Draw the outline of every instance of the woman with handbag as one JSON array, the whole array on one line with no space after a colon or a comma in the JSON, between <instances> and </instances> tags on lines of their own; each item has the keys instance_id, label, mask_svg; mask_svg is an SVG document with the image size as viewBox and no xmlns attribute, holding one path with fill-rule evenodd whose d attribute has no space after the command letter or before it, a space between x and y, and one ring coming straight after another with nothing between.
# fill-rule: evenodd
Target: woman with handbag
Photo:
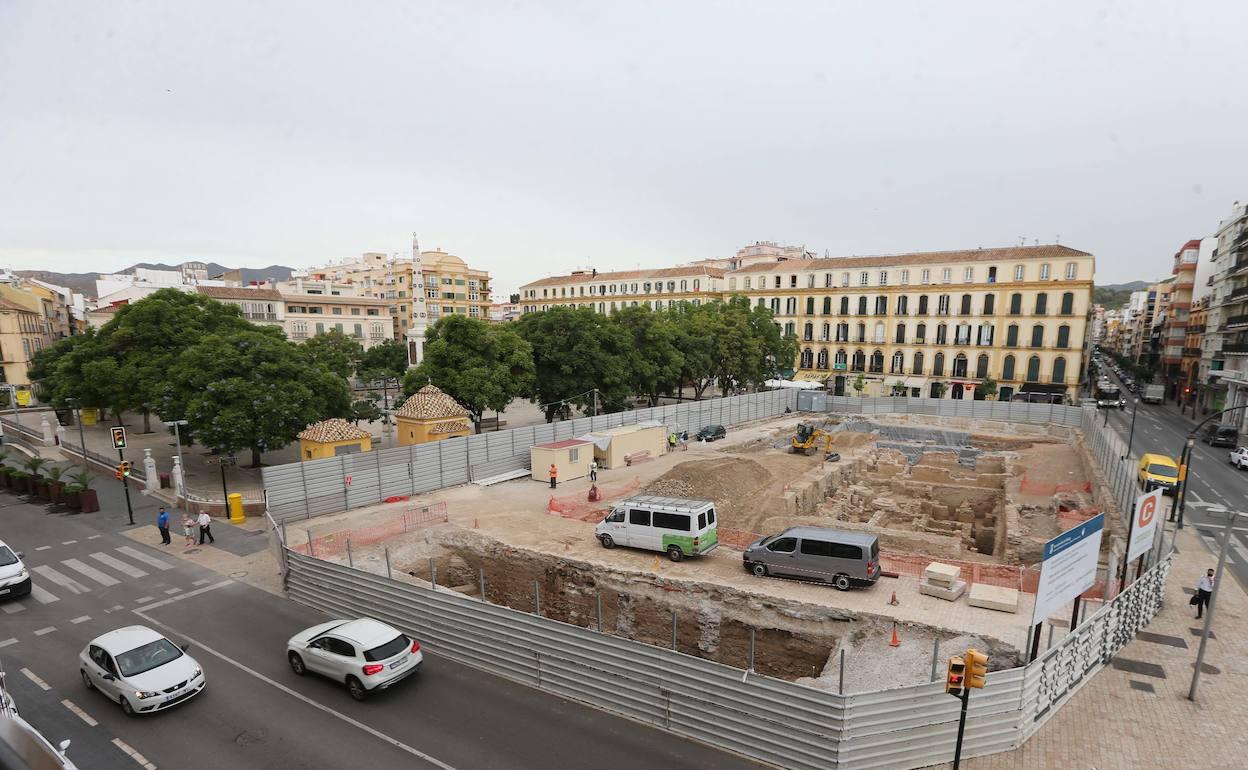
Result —
<instances>
[{"instance_id":1,"label":"woman with handbag","mask_svg":"<svg viewBox=\"0 0 1248 770\"><path fill-rule=\"evenodd\" d=\"M1196 619L1202 618L1203 610L1207 608L1211 597L1214 585L1214 569L1208 569L1206 574L1201 577L1196 588L1196 592L1189 603L1197 608L1197 612Z\"/></svg>"}]
</instances>

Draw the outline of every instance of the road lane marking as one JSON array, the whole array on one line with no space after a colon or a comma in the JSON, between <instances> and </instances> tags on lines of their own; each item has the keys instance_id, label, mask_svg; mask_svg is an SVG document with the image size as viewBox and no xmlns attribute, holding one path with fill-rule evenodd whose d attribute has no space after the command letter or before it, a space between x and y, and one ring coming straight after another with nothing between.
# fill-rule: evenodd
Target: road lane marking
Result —
<instances>
[{"instance_id":1,"label":"road lane marking","mask_svg":"<svg viewBox=\"0 0 1248 770\"><path fill-rule=\"evenodd\" d=\"M70 559L60 562L65 566L80 573L104 586L111 586L119 584L120 581L77 559Z\"/></svg>"},{"instance_id":2,"label":"road lane marking","mask_svg":"<svg viewBox=\"0 0 1248 770\"><path fill-rule=\"evenodd\" d=\"M70 624L79 624L91 620L91 616L81 616L70 620Z\"/></svg>"},{"instance_id":3,"label":"road lane marking","mask_svg":"<svg viewBox=\"0 0 1248 770\"><path fill-rule=\"evenodd\" d=\"M235 582L227 579L217 583L175 596L171 598L149 604L133 611L135 612L148 611L161 607L214 590L225 587ZM142 603L144 600L140 598L139 602ZM146 598L150 600L151 596Z\"/></svg>"},{"instance_id":4,"label":"road lane marking","mask_svg":"<svg viewBox=\"0 0 1248 770\"><path fill-rule=\"evenodd\" d=\"M85 722L88 726L93 727L97 726L98 722L68 699L64 699L60 703Z\"/></svg>"},{"instance_id":5,"label":"road lane marking","mask_svg":"<svg viewBox=\"0 0 1248 770\"><path fill-rule=\"evenodd\" d=\"M164 593L167 595L174 595L182 592L182 588L175 588L177 587L166 590Z\"/></svg>"},{"instance_id":6,"label":"road lane marking","mask_svg":"<svg viewBox=\"0 0 1248 770\"><path fill-rule=\"evenodd\" d=\"M23 668L19 670L31 681L43 691L48 691L52 688L48 684L37 675L27 668Z\"/></svg>"},{"instance_id":7,"label":"road lane marking","mask_svg":"<svg viewBox=\"0 0 1248 770\"><path fill-rule=\"evenodd\" d=\"M18 643L18 640L14 638L8 638L10 639L0 640L0 648L4 648Z\"/></svg>"},{"instance_id":8,"label":"road lane marking","mask_svg":"<svg viewBox=\"0 0 1248 770\"><path fill-rule=\"evenodd\" d=\"M59 598L44 589L37 584L33 584L31 595L41 604L49 604L53 602L59 601Z\"/></svg>"},{"instance_id":9,"label":"road lane marking","mask_svg":"<svg viewBox=\"0 0 1248 770\"><path fill-rule=\"evenodd\" d=\"M137 599L136 603L142 604L155 601L155 597L149 596L145 596Z\"/></svg>"},{"instance_id":10,"label":"road lane marking","mask_svg":"<svg viewBox=\"0 0 1248 770\"><path fill-rule=\"evenodd\" d=\"M173 565L151 556L137 549L130 546L124 546L114 549L121 553L160 570L168 570L173 568Z\"/></svg>"},{"instance_id":11,"label":"road lane marking","mask_svg":"<svg viewBox=\"0 0 1248 770\"><path fill-rule=\"evenodd\" d=\"M57 631L56 627L50 626L35 631L34 634L37 636L42 636Z\"/></svg>"},{"instance_id":12,"label":"road lane marking","mask_svg":"<svg viewBox=\"0 0 1248 770\"><path fill-rule=\"evenodd\" d=\"M10 601L0 605L0 609L7 614L15 614L25 610L25 607L21 604L14 601Z\"/></svg>"},{"instance_id":13,"label":"road lane marking","mask_svg":"<svg viewBox=\"0 0 1248 770\"><path fill-rule=\"evenodd\" d=\"M99 552L90 554L90 557L101 563L114 569L130 577L139 578L147 576L148 572L118 559L109 554Z\"/></svg>"},{"instance_id":14,"label":"road lane marking","mask_svg":"<svg viewBox=\"0 0 1248 770\"><path fill-rule=\"evenodd\" d=\"M200 579L202 580L197 580L193 582L193 586L200 586L208 584L210 581L207 579Z\"/></svg>"},{"instance_id":15,"label":"road lane marking","mask_svg":"<svg viewBox=\"0 0 1248 770\"><path fill-rule=\"evenodd\" d=\"M145 757L119 738L113 738L112 743L125 753L146 770L156 770L156 766L146 759Z\"/></svg>"},{"instance_id":16,"label":"road lane marking","mask_svg":"<svg viewBox=\"0 0 1248 770\"><path fill-rule=\"evenodd\" d=\"M35 551L41 551L48 550L52 547L50 546L42 546L35 548Z\"/></svg>"},{"instance_id":17,"label":"road lane marking","mask_svg":"<svg viewBox=\"0 0 1248 770\"><path fill-rule=\"evenodd\" d=\"M398 740L370 726L336 711L258 672L244 664L231 658L180 632L170 626L155 620L146 614L147 608L131 610L135 614L148 622L178 636L195 645L197 649L204 651L320 711L355 727L442 770L457 770L455 767Z\"/></svg>"},{"instance_id":18,"label":"road lane marking","mask_svg":"<svg viewBox=\"0 0 1248 770\"><path fill-rule=\"evenodd\" d=\"M32 568L33 571L74 594L80 594L90 592L89 588L82 584L46 565L39 565Z\"/></svg>"},{"instance_id":19,"label":"road lane marking","mask_svg":"<svg viewBox=\"0 0 1248 770\"><path fill-rule=\"evenodd\" d=\"M98 539L102 537L102 535L96 534L98 535L93 535L88 537L87 540L93 540Z\"/></svg>"},{"instance_id":20,"label":"road lane marking","mask_svg":"<svg viewBox=\"0 0 1248 770\"><path fill-rule=\"evenodd\" d=\"M63 545L70 545L75 544L79 541L75 540L67 540L69 541L64 541L60 544Z\"/></svg>"}]
</instances>

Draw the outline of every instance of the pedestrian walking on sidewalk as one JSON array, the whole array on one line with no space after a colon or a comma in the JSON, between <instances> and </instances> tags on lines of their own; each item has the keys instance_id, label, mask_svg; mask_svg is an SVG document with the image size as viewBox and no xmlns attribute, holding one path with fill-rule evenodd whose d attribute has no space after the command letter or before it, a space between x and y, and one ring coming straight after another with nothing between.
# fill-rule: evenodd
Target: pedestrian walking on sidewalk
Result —
<instances>
[{"instance_id":1,"label":"pedestrian walking on sidewalk","mask_svg":"<svg viewBox=\"0 0 1248 770\"><path fill-rule=\"evenodd\" d=\"M169 528L169 513L162 507L159 512L156 521L161 537L161 545L167 545L171 543Z\"/></svg>"},{"instance_id":2,"label":"pedestrian walking on sidewalk","mask_svg":"<svg viewBox=\"0 0 1248 770\"><path fill-rule=\"evenodd\" d=\"M185 547L189 548L195 545L195 534L194 532L195 522L190 513L188 512L183 515L183 527L185 539Z\"/></svg>"},{"instance_id":3,"label":"pedestrian walking on sidewalk","mask_svg":"<svg viewBox=\"0 0 1248 770\"><path fill-rule=\"evenodd\" d=\"M200 512L197 522L199 527L199 537L198 544L203 545L206 537L210 543L215 543L215 539L212 534L211 529L211 518L207 512Z\"/></svg>"},{"instance_id":4,"label":"pedestrian walking on sidewalk","mask_svg":"<svg viewBox=\"0 0 1248 770\"><path fill-rule=\"evenodd\" d=\"M550 488L555 489L557 485L557 478L558 472L556 464L552 463L548 472L549 474Z\"/></svg>"},{"instance_id":5,"label":"pedestrian walking on sidewalk","mask_svg":"<svg viewBox=\"0 0 1248 770\"><path fill-rule=\"evenodd\" d=\"M591 461L590 472L590 476L591 482L596 482L597 478L598 465L595 459L594 461Z\"/></svg>"},{"instance_id":6,"label":"pedestrian walking on sidewalk","mask_svg":"<svg viewBox=\"0 0 1248 770\"><path fill-rule=\"evenodd\" d=\"M1205 575L1200 578L1192 604L1196 606L1197 612L1196 619L1202 618L1203 610L1208 608L1214 585L1214 569L1208 569Z\"/></svg>"}]
</instances>

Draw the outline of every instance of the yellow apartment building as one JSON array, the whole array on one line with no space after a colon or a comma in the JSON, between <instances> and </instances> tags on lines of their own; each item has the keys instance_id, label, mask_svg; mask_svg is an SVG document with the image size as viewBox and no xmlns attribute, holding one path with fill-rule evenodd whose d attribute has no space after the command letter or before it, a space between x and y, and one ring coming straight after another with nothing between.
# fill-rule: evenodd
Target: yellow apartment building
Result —
<instances>
[{"instance_id":1,"label":"yellow apartment building","mask_svg":"<svg viewBox=\"0 0 1248 770\"><path fill-rule=\"evenodd\" d=\"M855 384L862 375L863 396L900 395L962 399L983 399L982 381L990 377L998 381L998 400L1075 398L1082 370L1093 284L1094 256L1059 244L880 256L796 260L749 266L727 273L725 295L740 294L771 310L785 333L798 339L797 379L824 381L836 395L857 395Z\"/></svg>"},{"instance_id":2,"label":"yellow apartment building","mask_svg":"<svg viewBox=\"0 0 1248 770\"><path fill-rule=\"evenodd\" d=\"M521 313L537 312L557 306L579 307L583 305L607 314L629 306L642 306L660 309L685 301L697 304L723 299L726 285L725 269L698 264L659 269L606 272L582 270L565 275L547 277L521 286Z\"/></svg>"},{"instance_id":3,"label":"yellow apartment building","mask_svg":"<svg viewBox=\"0 0 1248 770\"><path fill-rule=\"evenodd\" d=\"M345 296L281 293L280 297L284 307L284 316L282 324L288 338L295 342L302 342L313 336L335 329L350 337L355 338L366 350L394 337L393 324L388 312L389 304L387 300L360 296Z\"/></svg>"},{"instance_id":4,"label":"yellow apartment building","mask_svg":"<svg viewBox=\"0 0 1248 770\"><path fill-rule=\"evenodd\" d=\"M38 311L25 304L16 302L6 296L0 295L0 384L13 386L18 390L18 403L29 403L30 378L28 372L31 359L36 353L53 344L55 340L50 322ZM0 393L0 402L8 403L8 396Z\"/></svg>"}]
</instances>

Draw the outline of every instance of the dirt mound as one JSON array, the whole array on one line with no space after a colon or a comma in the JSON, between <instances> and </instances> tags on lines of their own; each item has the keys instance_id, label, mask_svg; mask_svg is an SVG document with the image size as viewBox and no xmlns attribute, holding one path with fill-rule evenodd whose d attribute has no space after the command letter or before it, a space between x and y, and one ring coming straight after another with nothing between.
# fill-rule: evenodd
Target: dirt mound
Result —
<instances>
[{"instance_id":1,"label":"dirt mound","mask_svg":"<svg viewBox=\"0 0 1248 770\"><path fill-rule=\"evenodd\" d=\"M837 448L843 450L859 447L876 441L879 437L875 434L844 431L834 435L833 445Z\"/></svg>"},{"instance_id":2,"label":"dirt mound","mask_svg":"<svg viewBox=\"0 0 1248 770\"><path fill-rule=\"evenodd\" d=\"M720 458L682 463L651 483L644 491L648 494L711 499L715 502L720 513L720 521L726 524L740 520L753 509L752 501L759 492L768 488L775 480L770 472L761 464L753 460L740 457Z\"/></svg>"}]
</instances>

